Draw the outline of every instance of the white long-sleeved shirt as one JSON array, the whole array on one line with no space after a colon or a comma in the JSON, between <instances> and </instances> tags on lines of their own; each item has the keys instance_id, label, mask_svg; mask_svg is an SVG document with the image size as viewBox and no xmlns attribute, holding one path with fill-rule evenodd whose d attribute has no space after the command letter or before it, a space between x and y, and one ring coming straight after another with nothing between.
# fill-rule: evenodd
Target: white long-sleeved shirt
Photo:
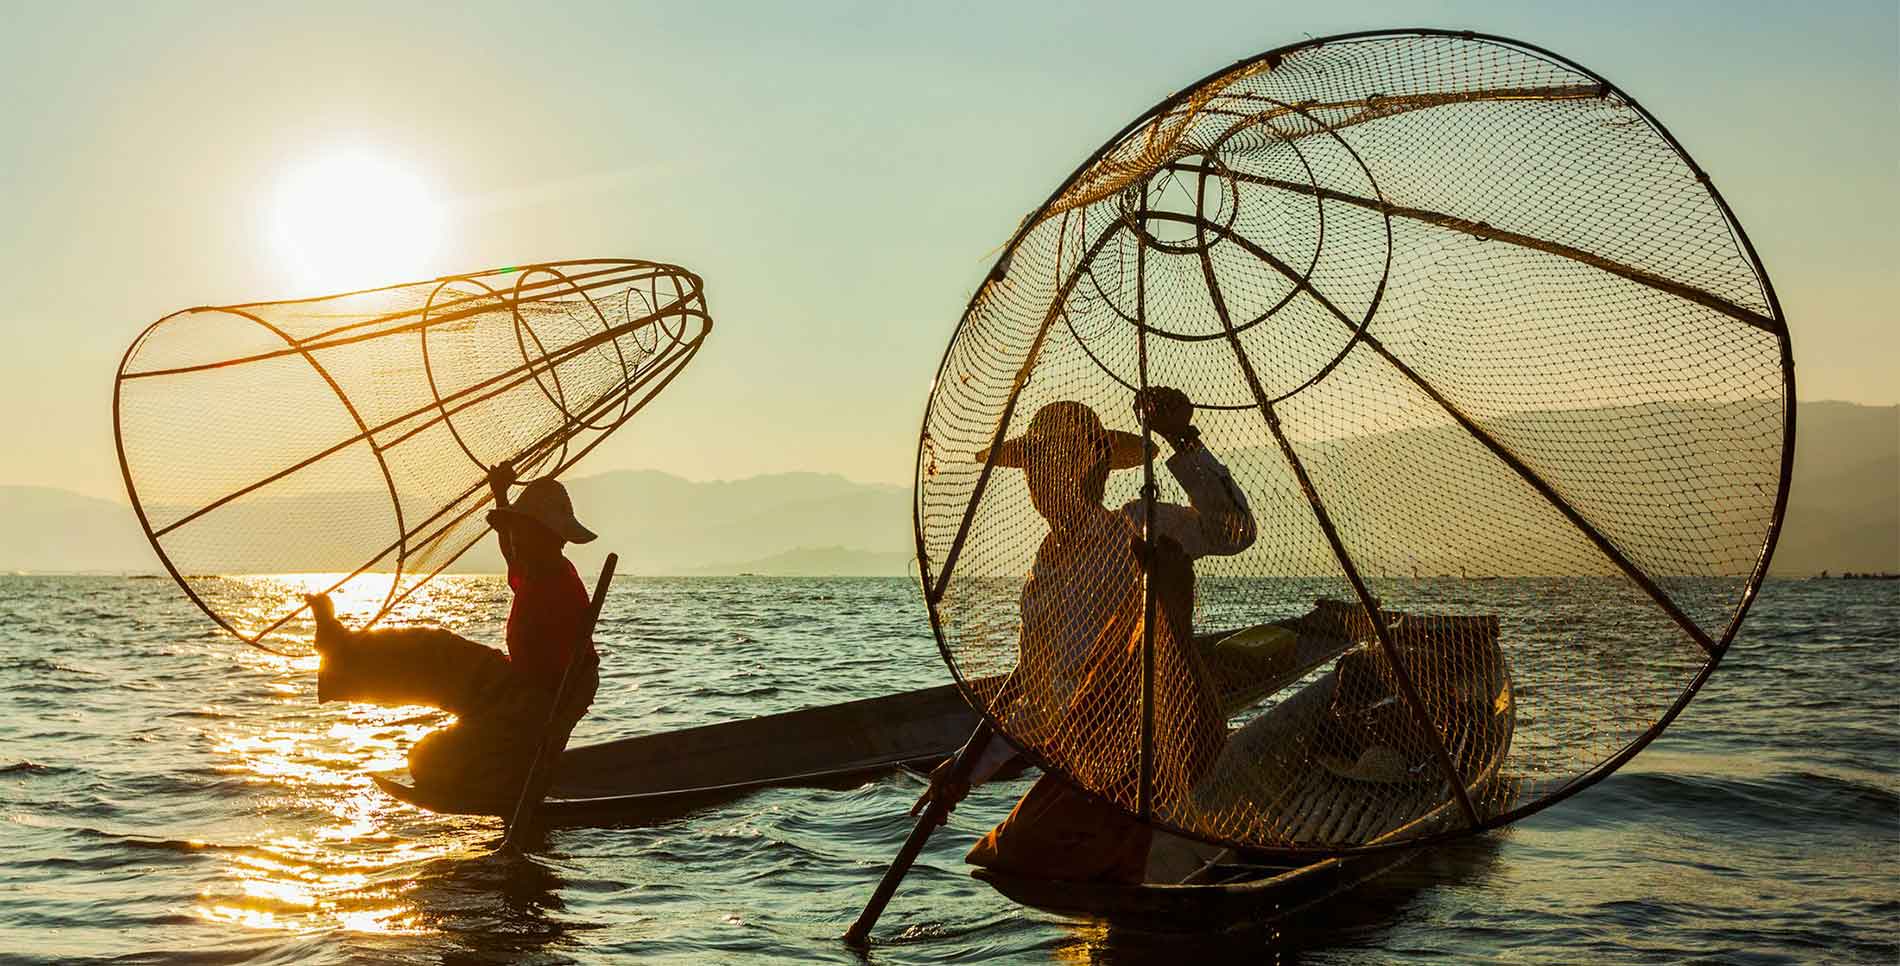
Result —
<instances>
[{"instance_id":1,"label":"white long-sleeved shirt","mask_svg":"<svg viewBox=\"0 0 1900 966\"><path fill-rule=\"evenodd\" d=\"M1059 536L1052 532L1041 544L1020 599L1024 640L1046 649L1034 660L1045 672L1042 684L1054 690L1045 706L1062 707L1084 673L1087 654L1103 626L1136 588L1128 582L1137 571L1133 559L1134 547L1142 541L1147 512L1139 498L1110 514L1096 516ZM1225 466L1198 444L1170 457L1165 464L1188 497L1189 506L1156 502L1154 506L1155 536L1176 542L1190 558L1240 553L1253 543L1257 528L1247 501ZM982 784L1018 753L999 734L988 743L971 769L971 785ZM1089 561L1085 567L1076 567L1078 551Z\"/></svg>"}]
</instances>

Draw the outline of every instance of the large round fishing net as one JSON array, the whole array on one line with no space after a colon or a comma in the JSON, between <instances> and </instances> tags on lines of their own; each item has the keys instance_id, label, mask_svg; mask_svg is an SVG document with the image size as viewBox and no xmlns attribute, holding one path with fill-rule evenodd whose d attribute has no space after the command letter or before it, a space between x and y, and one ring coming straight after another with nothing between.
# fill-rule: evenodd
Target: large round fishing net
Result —
<instances>
[{"instance_id":1,"label":"large round fishing net","mask_svg":"<svg viewBox=\"0 0 1900 966\"><path fill-rule=\"evenodd\" d=\"M486 534L487 468L512 459L524 482L565 471L654 397L696 355L711 326L699 277L677 266L630 260L588 260L522 266L307 300L193 308L159 319L136 339L122 360L115 391L116 435L128 492L155 550L191 598L231 633L266 650L295 646L295 637L275 634L304 611L303 594L342 589L353 621L375 623Z\"/></svg>"},{"instance_id":2,"label":"large round fishing net","mask_svg":"<svg viewBox=\"0 0 1900 966\"><path fill-rule=\"evenodd\" d=\"M1025 221L970 304L939 369L920 440L915 524L925 594L945 657L970 701L1034 763L1151 824L1233 847L1327 854L1422 841L1504 824L1589 785L1633 756L1683 708L1729 645L1764 574L1781 517L1793 440L1793 381L1786 327L1764 272L1727 205L1661 124L1605 79L1524 43L1466 33L1411 31L1312 40L1243 62L1165 100L1107 143ZM1144 387L1176 387L1190 399L1204 452L1232 473L1185 485L1203 456L1176 454L1131 403ZM1149 455L1114 461L1113 430L1145 437Z\"/></svg>"}]
</instances>

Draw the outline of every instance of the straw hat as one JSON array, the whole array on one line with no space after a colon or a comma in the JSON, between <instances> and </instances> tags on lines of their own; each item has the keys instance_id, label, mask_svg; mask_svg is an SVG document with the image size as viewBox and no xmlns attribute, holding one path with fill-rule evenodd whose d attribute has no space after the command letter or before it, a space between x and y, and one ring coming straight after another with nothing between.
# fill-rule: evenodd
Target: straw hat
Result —
<instances>
[{"instance_id":1,"label":"straw hat","mask_svg":"<svg viewBox=\"0 0 1900 966\"><path fill-rule=\"evenodd\" d=\"M579 523L575 517L570 498L564 486L556 480L544 478L530 482L508 507L497 508L495 512L531 520L543 526L568 542L578 544L586 543L596 539L596 534Z\"/></svg>"},{"instance_id":2,"label":"straw hat","mask_svg":"<svg viewBox=\"0 0 1900 966\"><path fill-rule=\"evenodd\" d=\"M1096 452L1106 452L1112 469L1126 469L1142 465L1144 455L1143 438L1134 434L1105 428L1096 413L1086 404L1076 401L1059 401L1044 405L1034 415L1026 432L1003 442L997 449L995 463L1000 466L1024 468L1033 455L1075 450L1093 444ZM978 461L986 461L991 452L987 447L975 454Z\"/></svg>"}]
</instances>

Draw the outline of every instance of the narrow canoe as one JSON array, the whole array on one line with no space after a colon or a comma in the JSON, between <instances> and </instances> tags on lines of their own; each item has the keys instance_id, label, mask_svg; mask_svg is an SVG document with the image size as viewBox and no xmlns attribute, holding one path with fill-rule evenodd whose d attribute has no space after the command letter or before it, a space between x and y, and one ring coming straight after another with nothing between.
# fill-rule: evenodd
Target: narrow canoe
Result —
<instances>
[{"instance_id":1,"label":"narrow canoe","mask_svg":"<svg viewBox=\"0 0 1900 966\"><path fill-rule=\"evenodd\" d=\"M1012 901L1067 917L1104 920L1121 926L1160 932L1202 932L1269 925L1418 859L1420 850L1400 850L1341 857L1306 863L1234 865L1222 868L1240 880L1217 884L1147 884L1132 886L1097 883L1057 882L998 874L982 868L972 869L972 875Z\"/></svg>"},{"instance_id":2,"label":"narrow canoe","mask_svg":"<svg viewBox=\"0 0 1900 966\"><path fill-rule=\"evenodd\" d=\"M956 752L974 729L979 718L952 684L872 698L566 749L558 764L555 780L538 816L553 825L608 824L656 820L772 786L843 787L903 765L928 769ZM1311 639L1264 659L1259 648L1233 647L1239 636L1263 627L1196 637L1218 678L1223 704L1234 710L1288 684L1353 643L1350 639ZM514 799L477 798L416 787L381 774L372 778L386 794L418 807L443 814L511 815Z\"/></svg>"},{"instance_id":3,"label":"narrow canoe","mask_svg":"<svg viewBox=\"0 0 1900 966\"><path fill-rule=\"evenodd\" d=\"M952 684L879 697L570 748L560 757L554 783L538 815L548 824L567 825L639 821L674 815L764 787L846 785L899 766L930 767L957 751L979 720ZM514 803L442 796L383 776L372 776L381 790L412 805L442 813L496 815L508 814Z\"/></svg>"},{"instance_id":4,"label":"narrow canoe","mask_svg":"<svg viewBox=\"0 0 1900 966\"><path fill-rule=\"evenodd\" d=\"M1269 924L1419 858L1419 849L1391 849L1302 862L1255 856L1214 865L1190 883L1108 883L1059 881L1004 874L981 867L971 874L1017 903L1064 915L1162 931L1191 931ZM1360 780L1341 776L1315 762L1300 749L1328 711L1340 670L1333 668L1234 736L1260 750L1264 782L1281 790L1273 826L1307 833L1301 839L1342 847L1387 844L1431 834L1464 820L1444 781L1413 784L1408 795L1392 784L1375 789L1380 807L1351 807L1375 792ZM1425 618L1440 627L1464 632L1495 660L1487 700L1466 702L1464 719L1452 722L1452 757L1465 778L1466 792L1476 803L1501 786L1500 769L1510 749L1516 707L1512 681L1496 644L1496 619L1487 618Z\"/></svg>"}]
</instances>

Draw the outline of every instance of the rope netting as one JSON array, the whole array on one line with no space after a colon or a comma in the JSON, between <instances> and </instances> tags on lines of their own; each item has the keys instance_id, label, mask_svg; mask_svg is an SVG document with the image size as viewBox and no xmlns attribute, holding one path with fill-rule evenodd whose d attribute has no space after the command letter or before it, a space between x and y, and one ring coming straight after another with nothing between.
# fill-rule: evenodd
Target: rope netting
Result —
<instances>
[{"instance_id":1,"label":"rope netting","mask_svg":"<svg viewBox=\"0 0 1900 966\"><path fill-rule=\"evenodd\" d=\"M314 299L187 309L158 320L136 339L121 362L115 390L115 431L128 492L152 545L189 596L225 629L266 651L308 649L308 635L283 633L305 610L303 594L345 588L345 609L359 626L375 623L486 534L487 467L512 459L523 482L564 472L661 391L697 353L711 327L699 277L677 266L634 260L584 260L520 266Z\"/></svg>"},{"instance_id":2,"label":"rope netting","mask_svg":"<svg viewBox=\"0 0 1900 966\"><path fill-rule=\"evenodd\" d=\"M958 325L930 397L918 453L916 529L925 594L945 657L971 702L1039 766L1155 825L1229 846L1320 854L1423 840L1501 825L1583 788L1638 752L1686 704L1733 638L1765 571L1781 516L1793 442L1793 380L1786 328L1764 272L1724 201L1661 125L1609 82L1557 56L1511 40L1464 33L1407 30L1313 40L1245 61L1163 102L1110 141L1021 226ZM1149 386L1185 392L1201 439L1176 453L1132 405ZM1193 541L1190 618L1169 618L1171 541ZM1115 431L1144 436L1147 456L1113 461Z\"/></svg>"}]
</instances>

